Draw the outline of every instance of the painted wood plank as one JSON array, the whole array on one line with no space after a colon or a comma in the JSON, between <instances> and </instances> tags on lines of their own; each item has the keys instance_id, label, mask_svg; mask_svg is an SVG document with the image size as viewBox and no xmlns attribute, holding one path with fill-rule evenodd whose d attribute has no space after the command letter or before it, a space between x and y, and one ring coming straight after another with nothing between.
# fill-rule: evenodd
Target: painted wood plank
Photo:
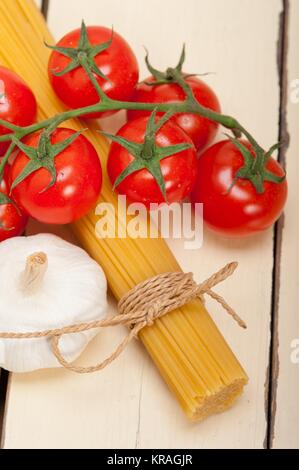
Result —
<instances>
[{"instance_id":1,"label":"painted wood plank","mask_svg":"<svg viewBox=\"0 0 299 470\"><path fill-rule=\"evenodd\" d=\"M198 425L188 423L143 349L138 343L129 348L121 358L107 369L96 375L78 377L64 371L45 371L22 375L12 375L7 409L4 446L8 448L22 447L139 448L218 448L262 448L266 430L264 388L268 363L269 345L273 235L271 231L246 241L226 241L206 232L202 249L195 253L183 250L183 241L170 241L170 245L184 268L195 273L197 280L203 279L228 261L235 259L241 263L235 279L218 288L245 319L249 327L247 332L240 331L214 304L209 303L210 310L228 341L249 373L250 383L244 395L232 410ZM278 132L279 92L276 59L276 43L278 36L278 19L281 8L281 0L272 0L271 4L257 0L213 0L207 3L202 0L190 0L178 16L172 0L142 2L135 0L101 0L86 0L83 9L80 0L50 1L49 24L57 39L68 30L78 26L83 15L87 23L111 25L132 44L141 65L141 77L147 76L143 62L144 51L141 45L146 44L156 67L164 67L176 63L183 42L187 43L188 57L185 71L196 72L215 71L207 79L220 97L224 111L238 116L266 147L276 141ZM123 335L123 331L116 329L99 334L83 356L82 363L93 363Z\"/></svg>"},{"instance_id":2,"label":"painted wood plank","mask_svg":"<svg viewBox=\"0 0 299 470\"><path fill-rule=\"evenodd\" d=\"M299 64L298 49L299 33L298 29L299 15L299 3L295 0L290 0L289 31L287 71L288 77L288 88L287 111L286 117L290 136L290 143L287 153L287 169L289 185L289 198L285 213L281 258L280 291L280 309L278 335L279 347L278 345L279 361L276 413L273 448L299 448L299 408L298 404L299 390L299 320L297 307L299 300L298 265L299 260L298 235L299 226L298 215L299 196L297 179L299 172L298 150L299 146L298 126L299 120Z\"/></svg>"},{"instance_id":3,"label":"painted wood plank","mask_svg":"<svg viewBox=\"0 0 299 470\"><path fill-rule=\"evenodd\" d=\"M35 2L38 7L38 8L42 8L42 0L35 0Z\"/></svg>"}]
</instances>

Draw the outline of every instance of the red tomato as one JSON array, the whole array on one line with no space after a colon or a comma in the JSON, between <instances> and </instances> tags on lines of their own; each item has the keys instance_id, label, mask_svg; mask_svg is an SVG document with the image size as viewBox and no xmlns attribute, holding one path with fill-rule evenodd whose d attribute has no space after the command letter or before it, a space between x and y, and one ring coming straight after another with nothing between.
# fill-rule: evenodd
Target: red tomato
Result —
<instances>
[{"instance_id":1,"label":"red tomato","mask_svg":"<svg viewBox=\"0 0 299 470\"><path fill-rule=\"evenodd\" d=\"M55 166L57 174L57 179L53 186L46 189L52 179L48 170L44 168L36 170L13 189L12 193L15 200L31 217L45 223L56 224L65 224L73 222L83 216L92 209L96 202L101 189L102 179L101 165L97 153L92 144L81 134L76 140L63 151L55 157ZM28 164L29 159L21 150L17 155L11 168L10 177L12 183ZM64 128L58 128L51 134L51 144L59 143L72 135L75 131ZM41 133L34 133L23 142L32 147L37 147Z\"/></svg>"},{"instance_id":2,"label":"red tomato","mask_svg":"<svg viewBox=\"0 0 299 470\"><path fill-rule=\"evenodd\" d=\"M9 203L10 204L0 204L0 242L7 239L12 237L21 235L24 231L28 220L28 217L15 207L13 204ZM9 170L7 166L5 169L3 178L1 182L0 189L0 193L9 196L10 189L8 183Z\"/></svg>"},{"instance_id":3,"label":"red tomato","mask_svg":"<svg viewBox=\"0 0 299 470\"><path fill-rule=\"evenodd\" d=\"M129 100L138 81L139 72L136 57L128 44L121 36L114 32L112 43L109 48L95 56L95 62L97 66L106 76L108 80L102 78L95 74L94 75L102 89L110 98L118 100ZM48 69L49 77L52 85L59 98L70 108L78 108L83 107L97 103L99 100L96 90L82 67L78 67L62 76L58 77L53 74L53 70L57 72L61 71L70 63L71 59L55 51L53 51L50 57ZM111 37L111 29L99 26L90 26L86 28L87 30L88 38L91 45L97 45L108 41ZM77 47L80 37L80 29L76 29L66 35L58 42L57 46L62 47ZM115 112L107 112L88 115L84 117L104 117Z\"/></svg>"},{"instance_id":4,"label":"red tomato","mask_svg":"<svg viewBox=\"0 0 299 470\"><path fill-rule=\"evenodd\" d=\"M281 183L264 182L264 192L259 195L250 180L237 179L233 187L228 191L237 172L244 165L244 158L241 153L232 142L226 140L213 145L200 156L198 163L198 178L192 196L192 202L203 203L204 221L208 227L228 237L243 237L267 229L278 219L281 214L287 198L287 184L286 179ZM283 169L271 156L267 164L267 169L279 177L284 175ZM241 141L250 149L249 142Z\"/></svg>"},{"instance_id":5,"label":"red tomato","mask_svg":"<svg viewBox=\"0 0 299 470\"><path fill-rule=\"evenodd\" d=\"M187 113L181 113L172 117L172 121L181 127L192 140L197 150L201 150L213 140L216 134L218 128L218 124L208 120L198 115ZM138 84L135 92L132 97L132 101L150 103L170 103L183 101L185 98L185 93L178 84L172 83L151 86L144 83L156 81L154 77L150 77L143 82ZM211 88L201 80L195 77L190 77L185 80L191 88L197 101L202 105L216 112L220 112L220 105L217 97ZM148 111L129 110L127 114L129 119L149 115Z\"/></svg>"},{"instance_id":6,"label":"red tomato","mask_svg":"<svg viewBox=\"0 0 299 470\"><path fill-rule=\"evenodd\" d=\"M22 126L26 126L31 124L35 121L37 108L36 101L34 96L28 85L24 82L22 78L12 71L0 65L0 118L15 125ZM9 142L0 142L0 156L4 155L9 146ZM0 136L10 132L8 129L0 125Z\"/></svg>"},{"instance_id":7,"label":"red tomato","mask_svg":"<svg viewBox=\"0 0 299 470\"><path fill-rule=\"evenodd\" d=\"M190 193L196 180L197 172L197 162L195 149L190 138L175 124L168 121L156 134L156 145L163 147L185 143L190 143L192 147L165 158L160 161L161 169L165 182L167 201L170 203L180 201L187 197ZM151 203L163 203L165 200L157 182L150 172L146 169L141 169L129 175L116 187L116 191L121 194L126 195L130 201L144 203L148 208ZM112 185L127 166L133 161L134 157L125 149L117 143L112 142L108 158L107 168L109 177ZM143 143L148 117L142 117L131 121L124 125L120 130L117 135L125 138L136 143Z\"/></svg>"}]
</instances>

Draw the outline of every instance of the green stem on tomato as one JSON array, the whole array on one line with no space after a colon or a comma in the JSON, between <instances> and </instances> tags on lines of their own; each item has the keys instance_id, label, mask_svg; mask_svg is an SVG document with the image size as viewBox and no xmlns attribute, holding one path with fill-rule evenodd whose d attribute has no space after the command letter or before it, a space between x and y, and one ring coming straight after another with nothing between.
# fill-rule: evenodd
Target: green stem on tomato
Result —
<instances>
[{"instance_id":1,"label":"green stem on tomato","mask_svg":"<svg viewBox=\"0 0 299 470\"><path fill-rule=\"evenodd\" d=\"M0 119L0 125L4 127L13 131L15 131L19 129L19 127L9 122L2 119Z\"/></svg>"},{"instance_id":2,"label":"green stem on tomato","mask_svg":"<svg viewBox=\"0 0 299 470\"><path fill-rule=\"evenodd\" d=\"M186 101L179 103L162 104L150 103L139 103L113 100L108 97L105 102L99 102L97 104L64 112L56 116L25 127L16 129L19 134L23 137L32 133L48 127L54 122L59 125L68 120L74 118L78 118L83 115L108 111L127 110L138 110L164 112L170 111L174 113L192 113L200 115L220 124L229 129L241 129L240 125L233 117L217 113L196 103L190 103ZM0 142L8 141L12 139L12 134L6 134L0 137Z\"/></svg>"},{"instance_id":3,"label":"green stem on tomato","mask_svg":"<svg viewBox=\"0 0 299 470\"><path fill-rule=\"evenodd\" d=\"M94 75L94 74L90 68L86 55L83 51L78 54L78 58L79 62L85 71L89 78L96 91L100 99L100 102L104 103L110 100L100 86Z\"/></svg>"},{"instance_id":4,"label":"green stem on tomato","mask_svg":"<svg viewBox=\"0 0 299 470\"><path fill-rule=\"evenodd\" d=\"M83 54L80 62L98 93L100 101L96 104L77 109L69 110L45 120L22 128L8 123L6 127L13 131L18 138L22 138L30 134L43 129L54 129L66 121L73 118L78 118L87 114L99 113L108 111L127 110L136 110L164 112L175 113L190 113L197 114L212 121L216 122L228 129L242 133L250 142L255 150L262 150L258 143L246 129L234 118L230 116L215 112L203 106L197 102L190 87L176 69L169 69L169 73L172 73L175 81L182 87L186 95L185 101L177 103L140 103L114 100L108 97L102 90L88 64ZM0 142L11 141L13 133L0 136ZM6 125L6 122L0 121L0 125ZM257 166L261 163L257 157Z\"/></svg>"}]
</instances>

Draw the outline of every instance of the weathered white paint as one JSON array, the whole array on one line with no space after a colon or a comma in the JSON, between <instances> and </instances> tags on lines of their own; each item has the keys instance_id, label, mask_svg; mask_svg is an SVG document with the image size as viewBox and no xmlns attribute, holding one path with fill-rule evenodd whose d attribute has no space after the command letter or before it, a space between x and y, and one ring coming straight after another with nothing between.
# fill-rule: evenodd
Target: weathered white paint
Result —
<instances>
[{"instance_id":1,"label":"weathered white paint","mask_svg":"<svg viewBox=\"0 0 299 470\"><path fill-rule=\"evenodd\" d=\"M298 188L299 162L298 158L299 140L298 128L299 118L299 65L298 48L299 34L298 30L299 10L299 3L295 0L290 0L289 31L289 48L287 68L288 78L287 121L290 135L290 145L287 152L287 170L289 185L289 198L285 213L281 259L279 314L279 368L276 417L274 431L274 440L273 447L278 448L299 448L299 318L298 314L299 294L298 267L299 258L298 237L298 231L299 227L298 214L299 195Z\"/></svg>"}]
</instances>

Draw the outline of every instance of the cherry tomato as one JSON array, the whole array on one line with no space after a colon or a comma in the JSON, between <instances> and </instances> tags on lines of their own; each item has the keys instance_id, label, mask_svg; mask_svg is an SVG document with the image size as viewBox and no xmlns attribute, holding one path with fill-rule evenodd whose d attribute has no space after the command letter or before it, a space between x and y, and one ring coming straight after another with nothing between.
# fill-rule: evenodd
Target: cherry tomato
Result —
<instances>
[{"instance_id":1,"label":"cherry tomato","mask_svg":"<svg viewBox=\"0 0 299 470\"><path fill-rule=\"evenodd\" d=\"M208 227L228 237L243 237L267 229L278 219L281 214L287 198L287 184L286 179L281 183L264 182L264 192L259 194L250 180L238 179L230 190L229 189L237 172L244 165L244 158L241 153L232 142L226 140L213 145L201 155L198 161L198 178L192 194L192 202L203 203L204 221ZM280 177L284 175L284 171L277 161L270 157L265 168ZM252 156L254 154L248 142L240 141L251 150Z\"/></svg>"},{"instance_id":2,"label":"cherry tomato","mask_svg":"<svg viewBox=\"0 0 299 470\"><path fill-rule=\"evenodd\" d=\"M15 125L22 126L26 126L31 124L35 121L37 108L36 101L34 96L28 85L24 82L22 78L12 71L0 65L0 119L7 121ZM0 142L0 156L3 156L8 148L10 142ZM0 125L0 136L10 132L8 129Z\"/></svg>"},{"instance_id":3,"label":"cherry tomato","mask_svg":"<svg viewBox=\"0 0 299 470\"><path fill-rule=\"evenodd\" d=\"M191 147L178 153L160 160L160 165L165 184L167 203L177 202L186 198L190 193L196 180L197 172L197 161L195 149L191 140L180 127L173 123L168 121L156 134L156 142L157 146L162 147L185 143L189 143ZM121 194L126 195L130 201L143 203L149 208L150 203L155 203L159 204L165 202L163 195L157 182L148 169L143 168L129 175L116 187L116 191ZM108 174L111 182L113 184L126 167L134 160L134 157L124 148L117 143L113 142L110 148L107 165ZM117 135L136 143L143 143L148 119L146 116L127 122L120 130Z\"/></svg>"},{"instance_id":4,"label":"cherry tomato","mask_svg":"<svg viewBox=\"0 0 299 470\"><path fill-rule=\"evenodd\" d=\"M28 220L28 218L20 209L18 210L16 206L11 203L6 204L0 204L0 242L7 239L12 237L21 235L24 231ZM4 194L4 195L9 197L10 188L8 183L9 171L8 165L6 166L2 180L0 186L0 193Z\"/></svg>"},{"instance_id":5,"label":"cherry tomato","mask_svg":"<svg viewBox=\"0 0 299 470\"><path fill-rule=\"evenodd\" d=\"M118 34L114 31L111 45L104 51L95 56L95 63L102 73L104 73L108 80L102 78L95 74L94 75L102 89L110 98L120 100L129 100L138 81L139 72L136 57L127 42ZM94 104L98 102L99 98L94 87L83 68L79 67L59 77L54 75L53 72L61 72L72 60L56 51L53 51L50 57L48 69L49 77L52 85L59 98L70 108L79 108ZM101 44L108 41L111 37L111 29L99 26L90 26L86 28L89 41L91 45ZM80 39L80 29L76 29L66 35L58 42L57 46L62 47L77 47ZM104 117L114 113L110 112L89 114L84 117Z\"/></svg>"},{"instance_id":6,"label":"cherry tomato","mask_svg":"<svg viewBox=\"0 0 299 470\"><path fill-rule=\"evenodd\" d=\"M187 113L181 113L172 117L172 121L181 127L192 140L197 150L201 150L213 140L216 134L218 128L218 124L208 120L198 115ZM136 90L132 97L132 101L150 103L170 103L183 101L185 98L185 93L179 85L174 83L155 85L151 86L146 84L155 81L155 77L150 77L136 86ZM202 105L216 112L220 112L220 105L217 97L211 88L201 80L195 77L190 77L185 80L191 88L197 101ZM147 111L129 110L127 114L129 120L137 117L150 115Z\"/></svg>"},{"instance_id":7,"label":"cherry tomato","mask_svg":"<svg viewBox=\"0 0 299 470\"><path fill-rule=\"evenodd\" d=\"M73 222L83 216L92 209L96 202L101 189L102 179L101 165L97 153L92 145L84 136L80 135L64 150L55 157L55 166L57 174L56 181L53 186L48 187L52 178L48 170L44 168L39 169L32 173L13 189L12 194L17 203L33 218L45 223L54 224L65 224ZM23 152L19 151L11 168L10 181L14 181L24 169L28 163L29 159ZM51 134L51 144L59 143L71 136L75 131L64 128L58 128ZM28 137L24 142L27 146L37 147L40 139L40 131Z\"/></svg>"}]
</instances>

